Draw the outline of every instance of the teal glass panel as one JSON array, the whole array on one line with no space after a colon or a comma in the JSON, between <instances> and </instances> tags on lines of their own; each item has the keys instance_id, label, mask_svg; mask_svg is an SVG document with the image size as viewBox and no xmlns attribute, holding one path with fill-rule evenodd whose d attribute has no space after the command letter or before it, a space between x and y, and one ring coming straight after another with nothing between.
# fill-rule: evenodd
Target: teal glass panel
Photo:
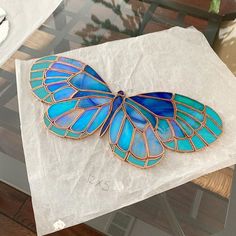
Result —
<instances>
[{"instance_id":1,"label":"teal glass panel","mask_svg":"<svg viewBox=\"0 0 236 236\"><path fill-rule=\"evenodd\" d=\"M158 163L161 159L162 158L158 158L154 160L154 159L148 161L147 166L152 166Z\"/></svg>"},{"instance_id":2,"label":"teal glass panel","mask_svg":"<svg viewBox=\"0 0 236 236\"><path fill-rule=\"evenodd\" d=\"M127 159L127 161L137 166L144 167L145 165L145 161L144 160L140 160L131 155L129 155Z\"/></svg>"},{"instance_id":3,"label":"teal glass panel","mask_svg":"<svg viewBox=\"0 0 236 236\"><path fill-rule=\"evenodd\" d=\"M60 129L54 126L53 125L50 129L51 131L60 136L64 136L66 132L66 130Z\"/></svg>"},{"instance_id":4,"label":"teal glass panel","mask_svg":"<svg viewBox=\"0 0 236 236\"><path fill-rule=\"evenodd\" d=\"M123 159L125 158L126 154L126 152L120 150L119 148L115 147L114 150L115 154L116 154Z\"/></svg>"},{"instance_id":5,"label":"teal glass panel","mask_svg":"<svg viewBox=\"0 0 236 236\"><path fill-rule=\"evenodd\" d=\"M40 70L41 69L42 70L48 68L50 66L51 62L45 62L43 63L38 63L33 65L31 69L32 70Z\"/></svg>"},{"instance_id":6,"label":"teal glass panel","mask_svg":"<svg viewBox=\"0 0 236 236\"><path fill-rule=\"evenodd\" d=\"M187 97L183 96L184 95L175 94L174 100L178 102L180 102L187 105L192 107L198 110L203 111L204 109L204 105L201 103L197 101Z\"/></svg>"},{"instance_id":7,"label":"teal glass panel","mask_svg":"<svg viewBox=\"0 0 236 236\"><path fill-rule=\"evenodd\" d=\"M41 85L42 85L42 80L33 80L35 81L30 81L32 89L33 88L37 87Z\"/></svg>"},{"instance_id":8,"label":"teal glass panel","mask_svg":"<svg viewBox=\"0 0 236 236\"><path fill-rule=\"evenodd\" d=\"M47 127L51 124L51 123L46 115L44 115L44 122Z\"/></svg>"},{"instance_id":9,"label":"teal glass panel","mask_svg":"<svg viewBox=\"0 0 236 236\"><path fill-rule=\"evenodd\" d=\"M178 118L176 119L179 124L186 133L186 134L191 135L192 135L193 131L192 129L181 120Z\"/></svg>"},{"instance_id":10,"label":"teal glass panel","mask_svg":"<svg viewBox=\"0 0 236 236\"><path fill-rule=\"evenodd\" d=\"M221 126L222 126L222 121L218 114L211 108L207 106L206 107L206 114L210 116L214 121L217 121L215 122Z\"/></svg>"},{"instance_id":11,"label":"teal glass panel","mask_svg":"<svg viewBox=\"0 0 236 236\"><path fill-rule=\"evenodd\" d=\"M41 99L42 99L48 95L48 93L44 87L40 87L42 88L39 88L35 90L33 90L34 93Z\"/></svg>"},{"instance_id":12,"label":"teal glass panel","mask_svg":"<svg viewBox=\"0 0 236 236\"><path fill-rule=\"evenodd\" d=\"M82 135L80 133L76 133L68 131L70 132L67 133L67 137L76 138L78 138Z\"/></svg>"},{"instance_id":13,"label":"teal glass panel","mask_svg":"<svg viewBox=\"0 0 236 236\"><path fill-rule=\"evenodd\" d=\"M36 72L31 72L31 79L39 78L43 78L43 72L42 71L38 71Z\"/></svg>"},{"instance_id":14,"label":"teal glass panel","mask_svg":"<svg viewBox=\"0 0 236 236\"><path fill-rule=\"evenodd\" d=\"M192 140L193 144L195 145L196 149L201 149L206 146L204 142L196 135L194 135L191 140Z\"/></svg>"},{"instance_id":15,"label":"teal glass panel","mask_svg":"<svg viewBox=\"0 0 236 236\"><path fill-rule=\"evenodd\" d=\"M209 118L207 118L206 121L206 125L212 132L218 136L222 133L222 130L217 127L213 121Z\"/></svg>"},{"instance_id":16,"label":"teal glass panel","mask_svg":"<svg viewBox=\"0 0 236 236\"><path fill-rule=\"evenodd\" d=\"M216 140L216 137L209 131L204 127L197 131L197 132L208 144L210 144Z\"/></svg>"},{"instance_id":17,"label":"teal glass panel","mask_svg":"<svg viewBox=\"0 0 236 236\"><path fill-rule=\"evenodd\" d=\"M165 145L170 148L173 149L175 149L175 142L173 141L169 141L171 142L165 142Z\"/></svg>"},{"instance_id":18,"label":"teal glass panel","mask_svg":"<svg viewBox=\"0 0 236 236\"><path fill-rule=\"evenodd\" d=\"M204 118L203 114L202 114L199 112L195 110L193 110L185 106L180 104L176 104L177 110L185 112L192 116L201 122L205 119Z\"/></svg>"},{"instance_id":19,"label":"teal glass panel","mask_svg":"<svg viewBox=\"0 0 236 236\"><path fill-rule=\"evenodd\" d=\"M186 122L194 129L198 129L201 125L200 123L195 120L191 118L185 114L179 111L177 112L177 116L181 118Z\"/></svg>"},{"instance_id":20,"label":"teal glass panel","mask_svg":"<svg viewBox=\"0 0 236 236\"><path fill-rule=\"evenodd\" d=\"M189 140L188 139L184 139L182 140L177 140L177 142L178 150L183 151L192 151L194 150Z\"/></svg>"},{"instance_id":21,"label":"teal glass panel","mask_svg":"<svg viewBox=\"0 0 236 236\"><path fill-rule=\"evenodd\" d=\"M53 101L51 97L50 96L45 99L44 100L45 102L52 103Z\"/></svg>"},{"instance_id":22,"label":"teal glass panel","mask_svg":"<svg viewBox=\"0 0 236 236\"><path fill-rule=\"evenodd\" d=\"M53 61L57 59L57 56L47 56L42 58L41 57L38 61L37 59L37 62L42 61Z\"/></svg>"}]
</instances>

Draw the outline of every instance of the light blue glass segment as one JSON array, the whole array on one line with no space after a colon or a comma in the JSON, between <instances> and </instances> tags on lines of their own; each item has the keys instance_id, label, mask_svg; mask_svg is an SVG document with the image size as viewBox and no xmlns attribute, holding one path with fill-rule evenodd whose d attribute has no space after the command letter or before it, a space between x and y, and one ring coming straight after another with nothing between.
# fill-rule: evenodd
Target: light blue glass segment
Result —
<instances>
[{"instance_id":1,"label":"light blue glass segment","mask_svg":"<svg viewBox=\"0 0 236 236\"><path fill-rule=\"evenodd\" d=\"M59 60L60 61L62 61L75 66L82 68L83 66L81 62L77 60L69 58L64 57L60 57Z\"/></svg>"},{"instance_id":2,"label":"light blue glass segment","mask_svg":"<svg viewBox=\"0 0 236 236\"><path fill-rule=\"evenodd\" d=\"M54 70L48 70L46 73L46 77L67 77L71 76L71 74L63 72L61 72Z\"/></svg>"},{"instance_id":3,"label":"light blue glass segment","mask_svg":"<svg viewBox=\"0 0 236 236\"><path fill-rule=\"evenodd\" d=\"M106 105L105 107L104 105L96 116L92 123L89 126L87 130L88 133L92 133L94 131L99 127L101 126L101 125L105 120L109 113L110 105Z\"/></svg>"},{"instance_id":4,"label":"light blue glass segment","mask_svg":"<svg viewBox=\"0 0 236 236\"><path fill-rule=\"evenodd\" d=\"M162 158L158 158L154 160L154 159L148 161L147 166L152 166L158 163L161 159Z\"/></svg>"},{"instance_id":5,"label":"light blue glass segment","mask_svg":"<svg viewBox=\"0 0 236 236\"><path fill-rule=\"evenodd\" d=\"M34 88L39 86L42 85L42 80L36 80L29 82L31 83L31 87Z\"/></svg>"},{"instance_id":6,"label":"light blue glass segment","mask_svg":"<svg viewBox=\"0 0 236 236\"><path fill-rule=\"evenodd\" d=\"M193 151L193 148L189 140L188 139L185 139L181 140L177 140L177 146L179 151Z\"/></svg>"},{"instance_id":7,"label":"light blue glass segment","mask_svg":"<svg viewBox=\"0 0 236 236\"><path fill-rule=\"evenodd\" d=\"M138 111L139 111L149 120L153 127L157 126L156 125L156 118L149 112L145 109L144 109L136 103L130 99L128 98L126 98L125 101L126 102L129 104L133 105Z\"/></svg>"},{"instance_id":8,"label":"light blue glass segment","mask_svg":"<svg viewBox=\"0 0 236 236\"><path fill-rule=\"evenodd\" d=\"M129 149L132 136L133 132L133 127L128 119L125 119L125 122L123 127L122 130L118 143L119 147L126 151Z\"/></svg>"},{"instance_id":9,"label":"light blue glass segment","mask_svg":"<svg viewBox=\"0 0 236 236\"><path fill-rule=\"evenodd\" d=\"M122 122L122 121L124 117L124 112L120 109L116 114L114 117L110 127L110 138L112 143L116 143L118 135Z\"/></svg>"},{"instance_id":10,"label":"light blue glass segment","mask_svg":"<svg viewBox=\"0 0 236 236\"><path fill-rule=\"evenodd\" d=\"M78 138L82 135L80 133L76 133L68 131L70 132L67 133L67 137L76 138Z\"/></svg>"},{"instance_id":11,"label":"light blue glass segment","mask_svg":"<svg viewBox=\"0 0 236 236\"><path fill-rule=\"evenodd\" d=\"M177 110L185 112L192 116L201 122L205 119L204 118L203 114L195 110L193 110L185 106L180 104L176 104Z\"/></svg>"},{"instance_id":12,"label":"light blue glass segment","mask_svg":"<svg viewBox=\"0 0 236 236\"><path fill-rule=\"evenodd\" d=\"M206 125L212 132L218 136L222 133L222 131L219 127L218 128L216 124L215 126L215 123L209 118L207 118L206 121Z\"/></svg>"},{"instance_id":13,"label":"light blue glass segment","mask_svg":"<svg viewBox=\"0 0 236 236\"><path fill-rule=\"evenodd\" d=\"M165 145L170 148L173 149L175 149L175 142L173 141L169 141L171 142L165 142Z\"/></svg>"},{"instance_id":14,"label":"light blue glass segment","mask_svg":"<svg viewBox=\"0 0 236 236\"><path fill-rule=\"evenodd\" d=\"M131 149L132 153L136 156L141 157L139 158L144 158L146 155L146 150L145 141L143 135L139 132L136 131L134 137L133 143Z\"/></svg>"},{"instance_id":15,"label":"light blue glass segment","mask_svg":"<svg viewBox=\"0 0 236 236\"><path fill-rule=\"evenodd\" d=\"M203 111L204 109L204 105L201 103L188 97L182 96L184 95L175 94L174 100L181 103L185 104L198 110Z\"/></svg>"},{"instance_id":16,"label":"light blue glass segment","mask_svg":"<svg viewBox=\"0 0 236 236\"><path fill-rule=\"evenodd\" d=\"M39 88L35 90L32 91L38 96L38 97L42 99L48 95L48 93L44 87L40 87L42 88Z\"/></svg>"},{"instance_id":17,"label":"light blue glass segment","mask_svg":"<svg viewBox=\"0 0 236 236\"><path fill-rule=\"evenodd\" d=\"M178 123L186 133L186 134L190 136L191 135L193 134L193 130L189 127L191 126L189 126L181 120L178 118L176 119Z\"/></svg>"},{"instance_id":18,"label":"light blue glass segment","mask_svg":"<svg viewBox=\"0 0 236 236\"><path fill-rule=\"evenodd\" d=\"M137 166L144 167L145 165L145 161L144 160L140 160L136 158L130 154L127 159L127 161Z\"/></svg>"},{"instance_id":19,"label":"light blue glass segment","mask_svg":"<svg viewBox=\"0 0 236 236\"><path fill-rule=\"evenodd\" d=\"M80 71L80 70L72 66L67 65L60 63L56 62L58 63L54 63L51 67L51 68L63 70L68 71L74 73L76 73Z\"/></svg>"},{"instance_id":20,"label":"light blue glass segment","mask_svg":"<svg viewBox=\"0 0 236 236\"><path fill-rule=\"evenodd\" d=\"M206 146L204 142L196 135L194 135L191 140L192 140L193 143L196 148L197 149L201 149Z\"/></svg>"},{"instance_id":21,"label":"light blue glass segment","mask_svg":"<svg viewBox=\"0 0 236 236\"><path fill-rule=\"evenodd\" d=\"M97 108L93 109L91 109L84 112L74 124L71 128L73 130L79 132L81 132L85 130L87 126L90 122L97 111Z\"/></svg>"},{"instance_id":22,"label":"light blue glass segment","mask_svg":"<svg viewBox=\"0 0 236 236\"><path fill-rule=\"evenodd\" d=\"M81 91L77 92L73 97L75 98L76 97L80 97L93 96L97 96L102 97L100 96L114 98L115 96L113 94L109 93L103 93L103 91L98 92L96 91Z\"/></svg>"},{"instance_id":23,"label":"light blue glass segment","mask_svg":"<svg viewBox=\"0 0 236 236\"><path fill-rule=\"evenodd\" d=\"M123 159L125 158L126 154L126 152L120 150L119 148L115 147L114 150L115 155L116 154Z\"/></svg>"},{"instance_id":24,"label":"light blue glass segment","mask_svg":"<svg viewBox=\"0 0 236 236\"><path fill-rule=\"evenodd\" d=\"M153 131L150 127L148 127L145 132L148 146L149 150L149 155L152 156L156 156L160 155L163 151L163 148L161 144L155 135Z\"/></svg>"},{"instance_id":25,"label":"light blue glass segment","mask_svg":"<svg viewBox=\"0 0 236 236\"><path fill-rule=\"evenodd\" d=\"M51 124L51 123L46 115L44 115L44 122L47 127Z\"/></svg>"},{"instance_id":26,"label":"light blue glass segment","mask_svg":"<svg viewBox=\"0 0 236 236\"><path fill-rule=\"evenodd\" d=\"M160 136L163 141L170 140L172 137L172 133L169 125L167 121L163 119L158 119L158 129L157 129Z\"/></svg>"},{"instance_id":27,"label":"light blue glass segment","mask_svg":"<svg viewBox=\"0 0 236 236\"><path fill-rule=\"evenodd\" d=\"M53 61L57 59L57 56L47 56L42 58L41 57L38 61L37 59L37 62L42 61Z\"/></svg>"},{"instance_id":28,"label":"light blue glass segment","mask_svg":"<svg viewBox=\"0 0 236 236\"><path fill-rule=\"evenodd\" d=\"M68 79L66 78L54 78L52 79L46 79L45 82L47 84L55 83L63 81L66 81Z\"/></svg>"},{"instance_id":29,"label":"light blue glass segment","mask_svg":"<svg viewBox=\"0 0 236 236\"><path fill-rule=\"evenodd\" d=\"M210 116L214 121L217 121L215 122L221 126L222 126L222 121L218 114L211 108L207 106L206 107L206 114Z\"/></svg>"},{"instance_id":30,"label":"light blue glass segment","mask_svg":"<svg viewBox=\"0 0 236 236\"><path fill-rule=\"evenodd\" d=\"M51 62L44 62L42 63L38 63L33 65L31 69L32 70L40 70L41 69L42 70L48 68L51 64Z\"/></svg>"},{"instance_id":31,"label":"light blue glass segment","mask_svg":"<svg viewBox=\"0 0 236 236\"><path fill-rule=\"evenodd\" d=\"M70 81L70 83L74 86L79 89L88 90L95 90L99 91L110 92L110 91L107 86L98 80L95 79L88 75L84 73L81 73L73 77Z\"/></svg>"},{"instance_id":32,"label":"light blue glass segment","mask_svg":"<svg viewBox=\"0 0 236 236\"><path fill-rule=\"evenodd\" d=\"M143 116L138 112L136 111L134 107L132 107L126 103L125 102L125 106L124 104L127 113L132 121L135 125L138 128L142 130L143 130L147 123L147 122Z\"/></svg>"},{"instance_id":33,"label":"light blue glass segment","mask_svg":"<svg viewBox=\"0 0 236 236\"><path fill-rule=\"evenodd\" d=\"M198 129L201 125L201 124L192 118L183 113L179 111L177 112L177 116L181 118L186 122L194 129Z\"/></svg>"},{"instance_id":34,"label":"light blue glass segment","mask_svg":"<svg viewBox=\"0 0 236 236\"><path fill-rule=\"evenodd\" d=\"M210 144L216 140L216 137L209 131L204 127L197 131L197 132L208 144Z\"/></svg>"},{"instance_id":35,"label":"light blue glass segment","mask_svg":"<svg viewBox=\"0 0 236 236\"><path fill-rule=\"evenodd\" d=\"M56 103L50 106L48 110L48 114L50 119L54 119L59 116L66 112L70 111L70 110L75 108L77 101L73 100L69 100L71 101L68 101Z\"/></svg>"},{"instance_id":36,"label":"light blue glass segment","mask_svg":"<svg viewBox=\"0 0 236 236\"><path fill-rule=\"evenodd\" d=\"M72 88L65 88L61 90L60 90L57 92L55 92L54 97L56 101L59 101L64 99L71 98L71 97L76 91Z\"/></svg>"},{"instance_id":37,"label":"light blue glass segment","mask_svg":"<svg viewBox=\"0 0 236 236\"><path fill-rule=\"evenodd\" d=\"M39 71L35 72L31 72L31 79L40 78L44 77L43 76L43 72L42 71Z\"/></svg>"},{"instance_id":38,"label":"light blue glass segment","mask_svg":"<svg viewBox=\"0 0 236 236\"><path fill-rule=\"evenodd\" d=\"M60 136L64 136L66 132L66 130L60 129L54 126L53 126L49 129L52 131L56 134Z\"/></svg>"},{"instance_id":39,"label":"light blue glass segment","mask_svg":"<svg viewBox=\"0 0 236 236\"><path fill-rule=\"evenodd\" d=\"M74 120L75 122L75 118L78 117L79 113L79 111L77 110L72 110L72 111L61 116L56 120L55 121L56 124L61 127L66 128L70 126L70 124L71 126Z\"/></svg>"},{"instance_id":40,"label":"light blue glass segment","mask_svg":"<svg viewBox=\"0 0 236 236\"><path fill-rule=\"evenodd\" d=\"M68 84L64 82L60 83L58 83L50 85L47 86L48 90L51 90L49 91L53 92L59 89L60 88L67 86L68 86Z\"/></svg>"},{"instance_id":41,"label":"light blue glass segment","mask_svg":"<svg viewBox=\"0 0 236 236\"><path fill-rule=\"evenodd\" d=\"M180 138L184 138L186 136L180 127L175 121L176 120L170 120L170 122L174 131L175 135L175 137Z\"/></svg>"}]
</instances>

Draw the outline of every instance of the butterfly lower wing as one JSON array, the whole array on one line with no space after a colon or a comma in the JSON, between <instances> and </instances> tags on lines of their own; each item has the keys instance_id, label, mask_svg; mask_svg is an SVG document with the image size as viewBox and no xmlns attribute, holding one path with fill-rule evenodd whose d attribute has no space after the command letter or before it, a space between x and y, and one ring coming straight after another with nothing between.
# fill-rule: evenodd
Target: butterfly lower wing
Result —
<instances>
[{"instance_id":1,"label":"butterfly lower wing","mask_svg":"<svg viewBox=\"0 0 236 236\"><path fill-rule=\"evenodd\" d=\"M164 148L159 138L156 134L150 122L137 110L131 105L125 102L124 102L122 106L117 110L112 119L109 131L110 145L113 152L122 160L128 163L137 167L144 168L148 168L153 166L159 162L164 155Z\"/></svg>"},{"instance_id":2,"label":"butterfly lower wing","mask_svg":"<svg viewBox=\"0 0 236 236\"><path fill-rule=\"evenodd\" d=\"M50 131L58 136L76 139L81 139L90 135L94 133L98 129L99 129L104 122L108 116L111 108L112 98L94 97L89 98L82 98L78 99L76 98L69 100L56 102L50 106L44 116L44 122Z\"/></svg>"},{"instance_id":3,"label":"butterfly lower wing","mask_svg":"<svg viewBox=\"0 0 236 236\"><path fill-rule=\"evenodd\" d=\"M153 125L166 148L180 152L191 152L199 150L209 145L215 141L222 132L222 121L218 114L211 108L197 101L182 95L162 92L158 92L156 93L152 93L142 94L128 98L128 101L136 106L140 109L143 109L147 114L151 113L151 118Z\"/></svg>"},{"instance_id":4,"label":"butterfly lower wing","mask_svg":"<svg viewBox=\"0 0 236 236\"><path fill-rule=\"evenodd\" d=\"M46 103L51 104L56 102L75 98L80 97L96 95L107 97L114 97L111 92L107 85L104 81L90 66L83 63L77 60L69 58L57 56L48 56L40 59L36 61L33 65L31 69L30 83L33 91L37 98Z\"/></svg>"}]
</instances>

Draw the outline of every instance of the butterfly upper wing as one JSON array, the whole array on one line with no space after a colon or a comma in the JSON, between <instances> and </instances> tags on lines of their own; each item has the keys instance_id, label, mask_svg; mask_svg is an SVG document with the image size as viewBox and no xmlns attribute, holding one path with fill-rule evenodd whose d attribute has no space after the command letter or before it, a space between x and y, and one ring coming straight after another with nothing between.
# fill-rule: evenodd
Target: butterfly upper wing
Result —
<instances>
[{"instance_id":1,"label":"butterfly upper wing","mask_svg":"<svg viewBox=\"0 0 236 236\"><path fill-rule=\"evenodd\" d=\"M88 65L84 63L74 59L64 57L56 56L48 56L40 59L36 61L33 65L31 69L30 83L33 91L37 98L46 103L51 104L59 101L71 99L78 97L89 96L97 96L114 97L111 92L108 86L100 76Z\"/></svg>"},{"instance_id":2,"label":"butterfly upper wing","mask_svg":"<svg viewBox=\"0 0 236 236\"><path fill-rule=\"evenodd\" d=\"M37 98L46 103L51 104L44 116L44 121L49 130L55 134L63 137L67 137L77 139L83 138L95 132L103 123L109 114L114 96L102 78L88 65L76 60L64 57L54 56L49 56L40 59L35 62L31 69L31 77L30 82L33 92Z\"/></svg>"},{"instance_id":3,"label":"butterfly upper wing","mask_svg":"<svg viewBox=\"0 0 236 236\"><path fill-rule=\"evenodd\" d=\"M111 121L109 131L110 145L114 153L121 159L137 167L143 168L147 168L151 167L159 162L164 155L164 148L159 137L155 133L154 129L148 119L137 109L133 106L124 101L122 105L117 109Z\"/></svg>"},{"instance_id":4,"label":"butterfly upper wing","mask_svg":"<svg viewBox=\"0 0 236 236\"><path fill-rule=\"evenodd\" d=\"M135 96L126 99L126 101L134 106L148 118L157 132L163 143L168 149L181 152L192 152L203 148L215 141L222 132L222 121L218 114L210 107L188 97L182 95L163 92L157 92L155 93L148 93Z\"/></svg>"}]
</instances>

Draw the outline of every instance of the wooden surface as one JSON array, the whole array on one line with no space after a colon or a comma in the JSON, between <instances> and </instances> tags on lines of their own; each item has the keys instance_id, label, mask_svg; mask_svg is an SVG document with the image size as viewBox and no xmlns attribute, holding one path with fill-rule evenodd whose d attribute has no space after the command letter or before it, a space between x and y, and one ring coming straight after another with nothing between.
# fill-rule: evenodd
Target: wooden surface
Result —
<instances>
[{"instance_id":1,"label":"wooden surface","mask_svg":"<svg viewBox=\"0 0 236 236\"><path fill-rule=\"evenodd\" d=\"M31 199L29 196L1 182L0 183L0 236L36 236L36 230L35 223L32 206ZM74 226L56 233L50 234L47 236L99 236L104 235L84 224L79 224L81 225Z\"/></svg>"}]
</instances>

